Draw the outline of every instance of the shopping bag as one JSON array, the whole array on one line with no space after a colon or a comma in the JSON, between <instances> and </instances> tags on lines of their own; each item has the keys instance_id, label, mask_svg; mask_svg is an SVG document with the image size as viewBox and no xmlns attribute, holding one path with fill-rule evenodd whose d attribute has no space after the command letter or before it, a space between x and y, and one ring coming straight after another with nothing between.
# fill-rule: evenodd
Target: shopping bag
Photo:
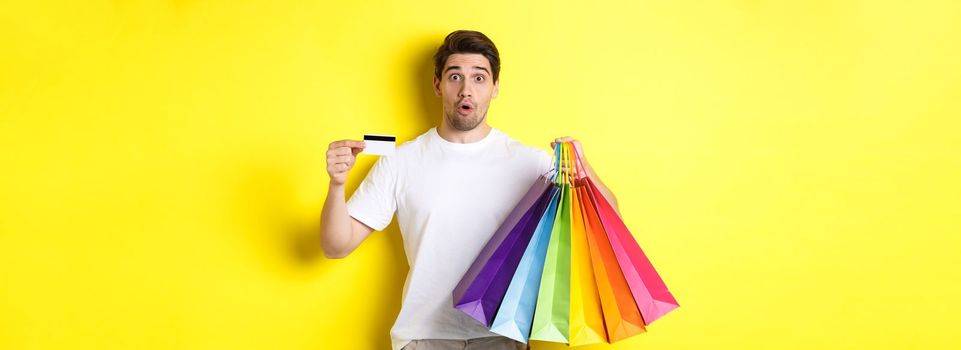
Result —
<instances>
[{"instance_id":1,"label":"shopping bag","mask_svg":"<svg viewBox=\"0 0 961 350\"><path fill-rule=\"evenodd\" d=\"M602 195L592 180L586 178L590 193L609 241L640 312L646 325L650 324L662 316L680 306L669 291L661 278L622 220L614 209Z\"/></svg>"},{"instance_id":2,"label":"shopping bag","mask_svg":"<svg viewBox=\"0 0 961 350\"><path fill-rule=\"evenodd\" d=\"M532 236L540 217L546 209L552 183L546 176L540 176L489 240L453 291L452 296L454 307L489 327L510 282L518 263Z\"/></svg>"},{"instance_id":3,"label":"shopping bag","mask_svg":"<svg viewBox=\"0 0 961 350\"><path fill-rule=\"evenodd\" d=\"M589 198L582 197L579 190L576 188L571 191L571 315L569 345L574 346L593 344L607 341L606 333L600 300L594 275L587 238L587 230L582 207ZM581 181L577 186L584 186Z\"/></svg>"},{"instance_id":4,"label":"shopping bag","mask_svg":"<svg viewBox=\"0 0 961 350\"><path fill-rule=\"evenodd\" d=\"M539 287L550 236L554 223L560 191L556 188L551 188L551 199L544 214L540 219L533 236L516 270L494 319L490 331L527 344L531 329Z\"/></svg>"},{"instance_id":5,"label":"shopping bag","mask_svg":"<svg viewBox=\"0 0 961 350\"><path fill-rule=\"evenodd\" d=\"M538 293L530 339L567 343L569 335L570 307L570 187L565 184L560 184L561 197L551 234Z\"/></svg>"},{"instance_id":6,"label":"shopping bag","mask_svg":"<svg viewBox=\"0 0 961 350\"><path fill-rule=\"evenodd\" d=\"M567 343L570 335L571 297L570 281L571 275L571 189L570 182L573 178L568 171L572 166L566 142L555 149L555 170L553 179L562 194L550 239L539 289L530 339Z\"/></svg>"},{"instance_id":7,"label":"shopping bag","mask_svg":"<svg viewBox=\"0 0 961 350\"><path fill-rule=\"evenodd\" d=\"M578 187L582 198L589 198L582 207L585 215L587 238L603 313L608 340L612 343L625 338L645 332L645 327L642 318L607 237L594 204L595 199L591 196L584 179L585 184Z\"/></svg>"},{"instance_id":8,"label":"shopping bag","mask_svg":"<svg viewBox=\"0 0 961 350\"><path fill-rule=\"evenodd\" d=\"M646 325L679 306L622 220L584 169L582 161L570 143L560 143L555 149L554 171L548 176L541 176L494 234L453 292L455 307L486 325L494 332L522 342L541 340L581 345L607 341L612 343L646 331Z\"/></svg>"}]
</instances>

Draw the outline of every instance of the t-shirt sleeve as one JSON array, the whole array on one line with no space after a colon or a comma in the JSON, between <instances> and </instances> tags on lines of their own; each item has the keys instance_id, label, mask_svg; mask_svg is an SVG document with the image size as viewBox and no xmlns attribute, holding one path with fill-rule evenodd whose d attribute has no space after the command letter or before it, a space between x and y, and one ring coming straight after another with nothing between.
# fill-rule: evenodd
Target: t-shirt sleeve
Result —
<instances>
[{"instance_id":1,"label":"t-shirt sleeve","mask_svg":"<svg viewBox=\"0 0 961 350\"><path fill-rule=\"evenodd\" d=\"M396 209L396 199L395 192L397 176L397 171L389 157L380 157L366 176L358 188L351 196L347 203L347 211L350 216L377 231L381 231L389 225Z\"/></svg>"}]
</instances>

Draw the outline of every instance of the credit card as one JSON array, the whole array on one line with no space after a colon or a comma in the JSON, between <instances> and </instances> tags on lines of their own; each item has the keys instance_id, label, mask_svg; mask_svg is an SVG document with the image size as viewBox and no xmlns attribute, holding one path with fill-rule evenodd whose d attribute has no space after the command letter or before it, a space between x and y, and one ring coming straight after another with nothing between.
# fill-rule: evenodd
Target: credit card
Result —
<instances>
[{"instance_id":1,"label":"credit card","mask_svg":"<svg viewBox=\"0 0 961 350\"><path fill-rule=\"evenodd\" d=\"M389 156L394 155L396 146L396 137L391 135L365 134L364 137L364 141L366 146L362 153L373 155Z\"/></svg>"}]
</instances>

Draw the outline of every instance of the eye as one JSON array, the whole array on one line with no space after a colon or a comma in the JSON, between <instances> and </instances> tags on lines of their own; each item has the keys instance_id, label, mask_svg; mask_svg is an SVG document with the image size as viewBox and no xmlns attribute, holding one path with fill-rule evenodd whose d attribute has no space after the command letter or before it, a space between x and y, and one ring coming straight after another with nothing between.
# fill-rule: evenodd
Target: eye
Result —
<instances>
[{"instance_id":1,"label":"eye","mask_svg":"<svg viewBox=\"0 0 961 350\"><path fill-rule=\"evenodd\" d=\"M485 79L485 77L481 75L477 75L474 80L477 82L483 82Z\"/></svg>"},{"instance_id":2,"label":"eye","mask_svg":"<svg viewBox=\"0 0 961 350\"><path fill-rule=\"evenodd\" d=\"M455 74L457 73L450 75L450 80L457 81L461 80L461 78L460 74Z\"/></svg>"}]
</instances>

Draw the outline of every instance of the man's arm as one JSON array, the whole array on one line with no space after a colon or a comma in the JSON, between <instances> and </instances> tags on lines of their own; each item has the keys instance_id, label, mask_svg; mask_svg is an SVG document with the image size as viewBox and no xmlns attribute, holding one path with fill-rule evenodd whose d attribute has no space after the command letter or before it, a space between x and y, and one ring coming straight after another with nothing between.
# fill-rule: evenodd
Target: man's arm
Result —
<instances>
[{"instance_id":1,"label":"man's arm","mask_svg":"<svg viewBox=\"0 0 961 350\"><path fill-rule=\"evenodd\" d=\"M586 159L582 159L585 169L589 178L596 184L598 189L615 210L620 217L619 209L616 197L600 179L590 166Z\"/></svg>"},{"instance_id":2,"label":"man's arm","mask_svg":"<svg viewBox=\"0 0 961 350\"><path fill-rule=\"evenodd\" d=\"M321 215L321 243L325 256L329 258L341 258L345 257L355 250L364 239L374 230L348 215L345 192L345 184L348 172L353 166L357 155L365 146L363 142L351 140L342 140L331 143L327 155L327 170L330 177L330 183L328 192Z\"/></svg>"},{"instance_id":3,"label":"man's arm","mask_svg":"<svg viewBox=\"0 0 961 350\"><path fill-rule=\"evenodd\" d=\"M357 220L349 216L347 210L344 185L330 185L321 216L322 245L325 256L329 258L341 258L345 257L355 250L365 238L371 234L374 230Z\"/></svg>"}]
</instances>

